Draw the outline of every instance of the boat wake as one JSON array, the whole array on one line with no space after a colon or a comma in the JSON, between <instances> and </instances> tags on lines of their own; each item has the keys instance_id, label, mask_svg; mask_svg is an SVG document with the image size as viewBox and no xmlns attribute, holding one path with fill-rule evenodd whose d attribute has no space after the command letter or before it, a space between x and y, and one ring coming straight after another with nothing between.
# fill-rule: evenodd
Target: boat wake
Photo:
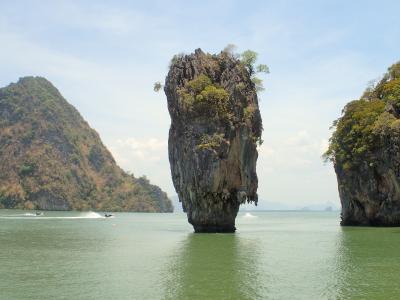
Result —
<instances>
[{"instance_id":1,"label":"boat wake","mask_svg":"<svg viewBox=\"0 0 400 300\"><path fill-rule=\"evenodd\" d=\"M46 216L45 214L39 215L32 213L16 214L10 215L0 216L0 218L15 219L46 219L44 220L53 219L105 219L106 217L98 213L89 211L91 212L87 212L81 213L77 216Z\"/></svg>"},{"instance_id":2,"label":"boat wake","mask_svg":"<svg viewBox=\"0 0 400 300\"><path fill-rule=\"evenodd\" d=\"M258 218L258 217L248 212L243 216L243 218L250 219Z\"/></svg>"}]
</instances>

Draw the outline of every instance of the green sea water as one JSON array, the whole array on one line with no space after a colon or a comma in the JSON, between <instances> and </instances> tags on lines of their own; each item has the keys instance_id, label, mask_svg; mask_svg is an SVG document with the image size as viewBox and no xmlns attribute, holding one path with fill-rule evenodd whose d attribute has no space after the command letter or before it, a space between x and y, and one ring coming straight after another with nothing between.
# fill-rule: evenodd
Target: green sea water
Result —
<instances>
[{"instance_id":1,"label":"green sea water","mask_svg":"<svg viewBox=\"0 0 400 300\"><path fill-rule=\"evenodd\" d=\"M237 234L194 234L183 213L162 214L117 213L114 218L105 219L94 213L64 212L46 212L44 216L37 217L25 211L0 210L0 299L237 299L400 299L400 228L340 228L338 212L263 212L239 213L237 220Z\"/></svg>"}]
</instances>

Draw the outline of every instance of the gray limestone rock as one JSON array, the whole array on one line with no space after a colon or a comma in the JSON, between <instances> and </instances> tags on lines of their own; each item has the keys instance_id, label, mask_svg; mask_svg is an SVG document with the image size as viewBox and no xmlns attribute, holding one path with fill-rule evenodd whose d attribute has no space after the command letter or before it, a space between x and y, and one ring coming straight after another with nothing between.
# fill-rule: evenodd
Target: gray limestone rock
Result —
<instances>
[{"instance_id":1,"label":"gray limestone rock","mask_svg":"<svg viewBox=\"0 0 400 300\"><path fill-rule=\"evenodd\" d=\"M338 188L342 206L342 225L381 226L400 226L400 119L399 115L400 105L400 62L391 67L380 82L366 90L360 100L353 101L346 105L343 111L343 116L335 122L336 129L331 139L330 147L327 153L329 159L333 161L338 183Z\"/></svg>"},{"instance_id":2,"label":"gray limestone rock","mask_svg":"<svg viewBox=\"0 0 400 300\"><path fill-rule=\"evenodd\" d=\"M255 87L246 68L237 58L225 52L215 55L207 54L198 48L194 54L175 56L171 63L164 88L167 98L171 122L169 134L169 157L173 182L184 210L187 214L189 223L193 225L195 232L235 232L235 220L240 204L247 202L257 203L257 189L258 183L256 171L257 151L257 142L261 140L262 124Z\"/></svg>"}]
</instances>

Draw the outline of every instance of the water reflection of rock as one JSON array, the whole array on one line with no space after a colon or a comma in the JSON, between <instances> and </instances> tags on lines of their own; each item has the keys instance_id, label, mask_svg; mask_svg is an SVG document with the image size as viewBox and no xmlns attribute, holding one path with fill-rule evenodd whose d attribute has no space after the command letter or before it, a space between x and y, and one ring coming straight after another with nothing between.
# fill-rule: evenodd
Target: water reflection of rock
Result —
<instances>
[{"instance_id":1,"label":"water reflection of rock","mask_svg":"<svg viewBox=\"0 0 400 300\"><path fill-rule=\"evenodd\" d=\"M340 245L340 251L338 251L337 272L337 276L341 276L340 285L338 288L338 299L399 299L400 291L400 287L397 283L400 276L399 262L400 263L398 252L400 248L400 228L358 228L351 227L342 229Z\"/></svg>"},{"instance_id":2,"label":"water reflection of rock","mask_svg":"<svg viewBox=\"0 0 400 300\"><path fill-rule=\"evenodd\" d=\"M244 239L237 235L204 234L200 235L191 234L182 243L182 248L177 251L167 267L166 274L166 280L165 299L261 299L263 288L257 264L257 245L254 240Z\"/></svg>"}]
</instances>

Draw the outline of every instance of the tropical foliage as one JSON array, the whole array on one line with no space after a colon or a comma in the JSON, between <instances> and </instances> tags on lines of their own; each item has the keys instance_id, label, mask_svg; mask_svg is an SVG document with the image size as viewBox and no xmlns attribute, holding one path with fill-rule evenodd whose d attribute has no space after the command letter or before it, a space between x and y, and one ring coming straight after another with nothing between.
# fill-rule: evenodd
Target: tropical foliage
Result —
<instances>
[{"instance_id":1,"label":"tropical foliage","mask_svg":"<svg viewBox=\"0 0 400 300\"><path fill-rule=\"evenodd\" d=\"M260 64L256 65L257 57L258 59L258 54L255 52L251 50L247 50L240 54L241 61L248 71L254 84L255 84L256 90L257 92L265 90L262 79L256 76L256 73L263 73L268 74L269 70L268 66L264 64Z\"/></svg>"},{"instance_id":2,"label":"tropical foliage","mask_svg":"<svg viewBox=\"0 0 400 300\"><path fill-rule=\"evenodd\" d=\"M210 78L206 74L201 74L196 78L186 83L184 87L178 91L182 101L184 109L192 116L209 116L216 119L223 119L228 120L230 116L229 113L228 106L229 94L224 88L216 84L213 84Z\"/></svg>"},{"instance_id":3,"label":"tropical foliage","mask_svg":"<svg viewBox=\"0 0 400 300\"><path fill-rule=\"evenodd\" d=\"M400 134L400 122L399 118L400 104L400 68L399 64L394 64L388 71L377 85L367 89L361 99L353 101L347 104L344 109L341 117L333 123L334 132L330 140L330 144L328 149L324 156L325 159L333 161L344 170L348 170L356 167L365 162L373 167L375 158L374 151L378 150L384 141Z\"/></svg>"},{"instance_id":4,"label":"tropical foliage","mask_svg":"<svg viewBox=\"0 0 400 300\"><path fill-rule=\"evenodd\" d=\"M201 137L200 141L201 141L197 148L203 150L201 149L206 149L215 150L219 148L222 144L227 142L224 138L224 134L221 134L215 133L212 135L205 134Z\"/></svg>"}]
</instances>

